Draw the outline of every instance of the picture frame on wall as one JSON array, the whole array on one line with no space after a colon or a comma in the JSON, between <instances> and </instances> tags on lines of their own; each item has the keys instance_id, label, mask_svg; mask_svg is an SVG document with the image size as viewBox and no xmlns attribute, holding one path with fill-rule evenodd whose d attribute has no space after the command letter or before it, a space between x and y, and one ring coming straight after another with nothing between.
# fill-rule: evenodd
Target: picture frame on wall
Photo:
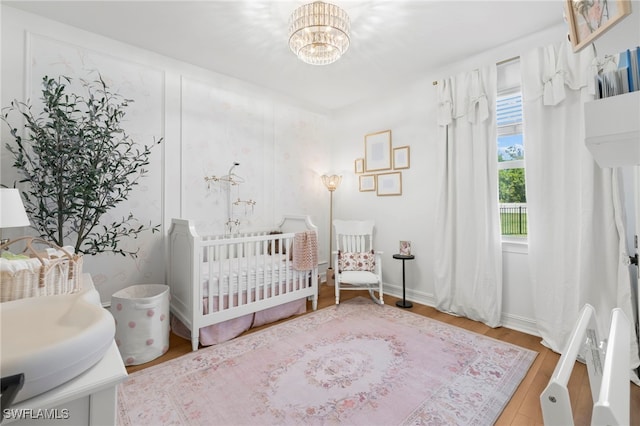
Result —
<instances>
[{"instance_id":1,"label":"picture frame on wall","mask_svg":"<svg viewBox=\"0 0 640 426\"><path fill-rule=\"evenodd\" d=\"M354 165L355 172L356 174L360 174L364 172L364 160L363 158L359 158L355 160Z\"/></svg>"},{"instance_id":2,"label":"picture frame on wall","mask_svg":"<svg viewBox=\"0 0 640 426\"><path fill-rule=\"evenodd\" d=\"M402 176L401 172L391 172L389 173L383 173L376 175L377 179L376 186L376 191L378 196L393 196L402 195Z\"/></svg>"},{"instance_id":3,"label":"picture frame on wall","mask_svg":"<svg viewBox=\"0 0 640 426\"><path fill-rule=\"evenodd\" d=\"M566 16L569 26L569 36L574 52L577 52L592 43L599 37L631 12L630 0L602 0L596 1L574 0L566 0L565 7Z\"/></svg>"},{"instance_id":4,"label":"picture frame on wall","mask_svg":"<svg viewBox=\"0 0 640 426\"><path fill-rule=\"evenodd\" d=\"M393 169L406 169L410 168L410 146L403 146L401 147L393 148Z\"/></svg>"},{"instance_id":5,"label":"picture frame on wall","mask_svg":"<svg viewBox=\"0 0 640 426\"><path fill-rule=\"evenodd\" d=\"M387 130L365 135L365 146L364 169L365 172L369 172L386 170L390 170L392 166L392 151L391 130Z\"/></svg>"},{"instance_id":6,"label":"picture frame on wall","mask_svg":"<svg viewBox=\"0 0 640 426\"><path fill-rule=\"evenodd\" d=\"M376 179L375 175L360 175L359 178L359 191L362 192L366 192L375 191L376 189Z\"/></svg>"}]
</instances>

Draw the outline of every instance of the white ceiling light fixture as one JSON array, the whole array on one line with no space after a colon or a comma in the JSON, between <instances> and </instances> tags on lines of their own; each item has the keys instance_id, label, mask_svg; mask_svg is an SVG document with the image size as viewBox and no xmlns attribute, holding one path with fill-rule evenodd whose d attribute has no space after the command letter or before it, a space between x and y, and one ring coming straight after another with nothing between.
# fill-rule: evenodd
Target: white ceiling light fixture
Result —
<instances>
[{"instance_id":1,"label":"white ceiling light fixture","mask_svg":"<svg viewBox=\"0 0 640 426\"><path fill-rule=\"evenodd\" d=\"M338 6L320 1L298 7L291 15L289 21L289 45L291 49L303 62L314 65L325 65L335 62L345 53L349 46L350 42L349 34L350 30L350 20L348 14Z\"/></svg>"}]
</instances>

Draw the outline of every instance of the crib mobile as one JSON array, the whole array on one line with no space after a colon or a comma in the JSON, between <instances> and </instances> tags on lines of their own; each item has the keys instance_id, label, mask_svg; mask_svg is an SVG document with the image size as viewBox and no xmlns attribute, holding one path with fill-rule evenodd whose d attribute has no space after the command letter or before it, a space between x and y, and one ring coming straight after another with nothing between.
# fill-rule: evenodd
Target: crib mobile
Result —
<instances>
[{"instance_id":1,"label":"crib mobile","mask_svg":"<svg viewBox=\"0 0 640 426\"><path fill-rule=\"evenodd\" d=\"M244 217L254 213L254 208L256 201L252 199L242 200L239 194L239 188L240 184L245 183L244 179L233 172L234 167L240 166L238 162L234 162L226 175L220 176L205 176L204 179L207 184L207 188L211 190L211 182L214 182L227 191L227 208L228 216L225 225L225 233L229 235L237 233L242 220L234 215L234 207L244 206ZM236 199L232 201L232 187L236 187L235 195Z\"/></svg>"}]
</instances>

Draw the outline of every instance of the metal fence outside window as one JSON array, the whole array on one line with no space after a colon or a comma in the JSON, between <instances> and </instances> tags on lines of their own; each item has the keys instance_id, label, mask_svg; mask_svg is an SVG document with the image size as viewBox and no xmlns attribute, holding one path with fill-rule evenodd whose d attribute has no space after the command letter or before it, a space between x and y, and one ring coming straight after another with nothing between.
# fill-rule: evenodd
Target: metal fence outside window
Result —
<instances>
[{"instance_id":1,"label":"metal fence outside window","mask_svg":"<svg viewBox=\"0 0 640 426\"><path fill-rule=\"evenodd\" d=\"M519 203L510 203L508 204L500 204L499 208L500 214L502 235L527 236L527 205Z\"/></svg>"}]
</instances>

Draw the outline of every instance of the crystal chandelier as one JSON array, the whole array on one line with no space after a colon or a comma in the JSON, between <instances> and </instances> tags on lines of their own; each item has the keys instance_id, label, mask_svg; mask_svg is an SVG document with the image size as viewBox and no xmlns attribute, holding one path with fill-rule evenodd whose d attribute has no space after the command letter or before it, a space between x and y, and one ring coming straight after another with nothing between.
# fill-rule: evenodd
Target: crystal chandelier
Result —
<instances>
[{"instance_id":1,"label":"crystal chandelier","mask_svg":"<svg viewBox=\"0 0 640 426\"><path fill-rule=\"evenodd\" d=\"M350 43L349 35L350 27L349 17L345 11L338 6L320 1L298 7L292 14L289 20L289 47L303 62L314 65L326 65L334 62L344 54L348 48Z\"/></svg>"}]
</instances>

